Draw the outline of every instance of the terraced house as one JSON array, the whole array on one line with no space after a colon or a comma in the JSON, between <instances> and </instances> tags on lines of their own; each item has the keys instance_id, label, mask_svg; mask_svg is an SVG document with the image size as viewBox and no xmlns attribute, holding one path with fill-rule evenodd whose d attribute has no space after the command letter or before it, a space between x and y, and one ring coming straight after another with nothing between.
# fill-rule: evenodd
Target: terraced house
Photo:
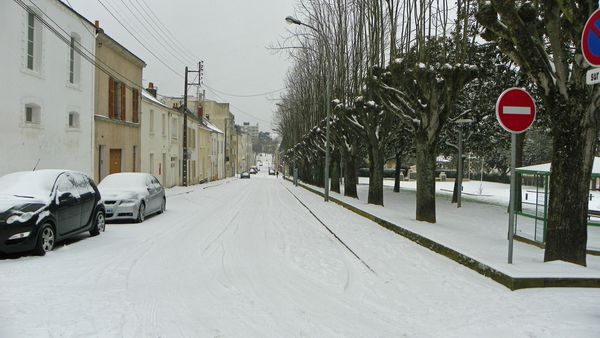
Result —
<instances>
[{"instance_id":1,"label":"terraced house","mask_svg":"<svg viewBox=\"0 0 600 338\"><path fill-rule=\"evenodd\" d=\"M141 141L140 115L142 80L142 73L146 63L101 30L97 21L96 24L98 32L96 40L96 59L98 66L96 71L95 90L95 126L94 167L95 179L99 181L108 174L120 172L139 172L141 167L140 145Z\"/></svg>"},{"instance_id":2,"label":"terraced house","mask_svg":"<svg viewBox=\"0 0 600 338\"><path fill-rule=\"evenodd\" d=\"M61 168L78 170L89 174L93 173L92 157L94 96L94 79L95 27L79 14L58 0L38 0L33 2L0 1L0 21L2 25L0 63L0 78L3 84L0 94L1 107L0 112L0 133L2 140L0 147L0 176L15 171L31 170L35 168Z\"/></svg>"}]
</instances>

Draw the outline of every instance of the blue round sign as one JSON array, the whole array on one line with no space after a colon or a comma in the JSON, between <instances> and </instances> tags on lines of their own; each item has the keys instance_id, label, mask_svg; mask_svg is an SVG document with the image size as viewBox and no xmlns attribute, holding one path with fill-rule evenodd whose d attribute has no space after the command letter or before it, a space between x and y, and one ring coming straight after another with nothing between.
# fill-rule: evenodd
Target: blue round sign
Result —
<instances>
[{"instance_id":1,"label":"blue round sign","mask_svg":"<svg viewBox=\"0 0 600 338\"><path fill-rule=\"evenodd\" d=\"M593 66L600 67L600 9L594 12L590 17L587 22L584 28L582 39L582 51L585 58L588 63Z\"/></svg>"}]
</instances>

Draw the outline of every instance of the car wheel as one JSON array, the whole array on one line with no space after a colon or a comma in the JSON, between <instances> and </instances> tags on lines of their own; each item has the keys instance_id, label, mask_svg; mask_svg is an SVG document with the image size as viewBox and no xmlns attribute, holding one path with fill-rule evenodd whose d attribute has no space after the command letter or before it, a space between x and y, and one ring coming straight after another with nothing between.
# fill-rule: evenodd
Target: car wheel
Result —
<instances>
[{"instance_id":1,"label":"car wheel","mask_svg":"<svg viewBox=\"0 0 600 338\"><path fill-rule=\"evenodd\" d=\"M138 216L136 220L137 223L142 223L144 220L145 208L145 204L142 202L140 205L138 212Z\"/></svg>"},{"instance_id":2,"label":"car wheel","mask_svg":"<svg viewBox=\"0 0 600 338\"><path fill-rule=\"evenodd\" d=\"M48 252L53 250L55 243L55 235L54 228L49 223L43 224L43 226L37 241L36 246L33 253L40 256L44 256Z\"/></svg>"},{"instance_id":3,"label":"car wheel","mask_svg":"<svg viewBox=\"0 0 600 338\"><path fill-rule=\"evenodd\" d=\"M105 216L103 212L102 211L98 211L95 218L95 222L93 228L90 232L91 237L92 236L96 236L105 231L106 222L105 221Z\"/></svg>"},{"instance_id":4,"label":"car wheel","mask_svg":"<svg viewBox=\"0 0 600 338\"><path fill-rule=\"evenodd\" d=\"M158 214L162 214L166 209L166 200L167 199L163 198L161 203L161 207L158 213Z\"/></svg>"}]
</instances>

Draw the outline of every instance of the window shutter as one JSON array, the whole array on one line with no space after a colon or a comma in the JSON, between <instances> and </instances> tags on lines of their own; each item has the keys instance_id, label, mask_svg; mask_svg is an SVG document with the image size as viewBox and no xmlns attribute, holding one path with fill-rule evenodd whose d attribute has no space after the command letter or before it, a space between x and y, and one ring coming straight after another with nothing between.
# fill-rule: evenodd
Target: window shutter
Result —
<instances>
[{"instance_id":1,"label":"window shutter","mask_svg":"<svg viewBox=\"0 0 600 338\"><path fill-rule=\"evenodd\" d=\"M139 91L135 89L132 89L132 96L133 94L132 103L132 111L133 109L132 116L132 122L137 123L139 122Z\"/></svg>"},{"instance_id":2,"label":"window shutter","mask_svg":"<svg viewBox=\"0 0 600 338\"><path fill-rule=\"evenodd\" d=\"M109 85L108 106L108 114L111 119L115 118L115 83L113 79L109 77Z\"/></svg>"},{"instance_id":3,"label":"window shutter","mask_svg":"<svg viewBox=\"0 0 600 338\"><path fill-rule=\"evenodd\" d=\"M125 84L122 83L121 86L121 106L120 119L122 120L126 120L126 88Z\"/></svg>"}]
</instances>

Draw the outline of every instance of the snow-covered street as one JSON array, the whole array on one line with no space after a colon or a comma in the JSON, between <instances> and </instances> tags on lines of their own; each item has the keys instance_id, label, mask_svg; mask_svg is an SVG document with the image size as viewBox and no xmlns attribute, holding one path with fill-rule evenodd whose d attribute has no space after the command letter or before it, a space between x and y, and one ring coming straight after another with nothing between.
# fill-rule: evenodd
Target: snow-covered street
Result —
<instances>
[{"instance_id":1,"label":"snow-covered street","mask_svg":"<svg viewBox=\"0 0 600 338\"><path fill-rule=\"evenodd\" d=\"M345 336L360 337L600 337L600 289L532 289L513 292L489 279L426 249L332 203L325 204L320 197L273 176L267 176L264 171L248 180L233 179L185 188L181 187L167 191L167 210L165 214L147 218L143 223L108 224L106 232L97 237L80 236L79 240L63 243L44 257L26 256L0 259L0 273L3 277L3 291L0 295L0 337L297 337ZM345 244L347 248L314 217L320 218ZM312 209L312 215L295 197Z\"/></svg>"}]
</instances>

